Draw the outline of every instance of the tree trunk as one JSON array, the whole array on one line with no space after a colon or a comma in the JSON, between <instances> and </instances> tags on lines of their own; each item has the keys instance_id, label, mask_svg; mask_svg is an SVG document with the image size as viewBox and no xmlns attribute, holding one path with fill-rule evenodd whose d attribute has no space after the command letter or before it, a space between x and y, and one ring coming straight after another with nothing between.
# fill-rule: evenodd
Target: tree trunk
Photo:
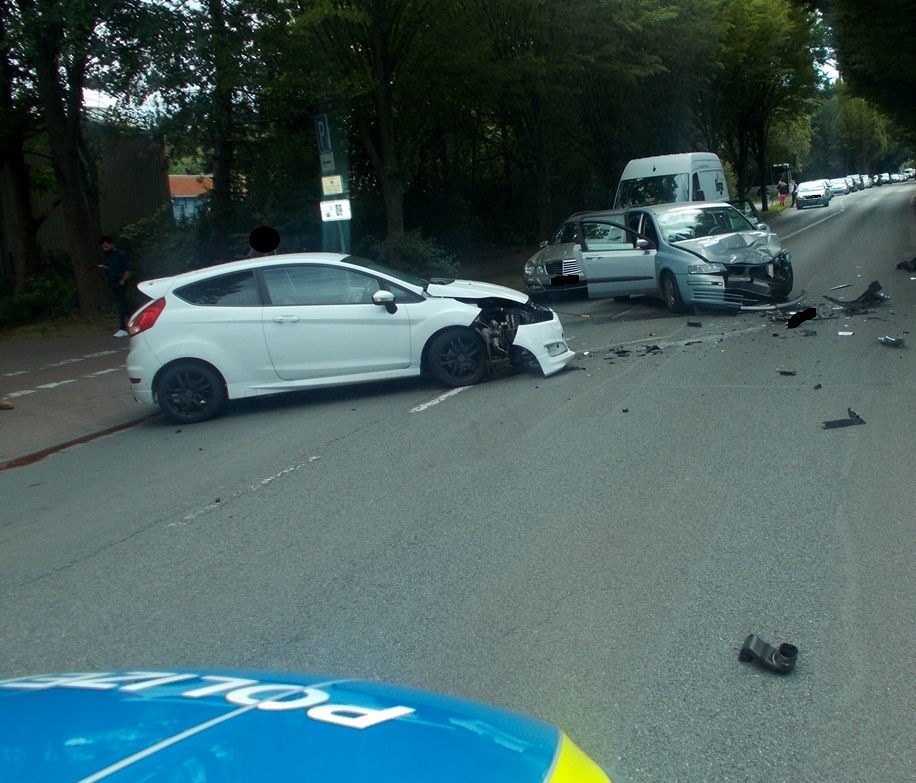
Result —
<instances>
[{"instance_id":1,"label":"tree trunk","mask_svg":"<svg viewBox=\"0 0 916 783\"><path fill-rule=\"evenodd\" d=\"M232 180L234 164L234 116L232 70L234 66L227 30L222 0L208 0L208 10L212 33L211 38L215 54L214 75L213 110L212 120L214 132L213 149L212 229L210 240L210 250L214 260L224 260L243 254L244 248L230 248L228 236L231 232L233 208L232 197Z\"/></svg>"},{"instance_id":2,"label":"tree trunk","mask_svg":"<svg viewBox=\"0 0 916 783\"><path fill-rule=\"evenodd\" d=\"M18 150L12 151L7 162L13 186L15 233L15 245L13 253L13 294L17 295L23 292L26 281L38 272L41 258L37 237L38 230L44 219L34 217L31 201L31 185L30 170L20 146Z\"/></svg>"},{"instance_id":3,"label":"tree trunk","mask_svg":"<svg viewBox=\"0 0 916 783\"><path fill-rule=\"evenodd\" d=\"M45 39L38 43L35 61L38 91L43 107L48 131L52 165L63 210L66 237L76 285L81 316L88 317L98 314L108 303L104 280L97 267L100 262L100 255L97 243L99 234L97 196L86 187L88 179L84 167L94 165L93 161L82 156L83 147L81 116L84 62L72 62L67 70L69 81L66 87L62 86L55 41Z\"/></svg>"}]
</instances>

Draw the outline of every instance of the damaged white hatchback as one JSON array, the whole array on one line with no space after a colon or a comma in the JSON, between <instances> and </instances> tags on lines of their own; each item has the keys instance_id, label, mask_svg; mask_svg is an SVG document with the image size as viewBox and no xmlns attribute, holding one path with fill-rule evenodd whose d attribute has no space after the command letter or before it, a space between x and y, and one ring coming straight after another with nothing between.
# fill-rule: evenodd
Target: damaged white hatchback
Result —
<instances>
[{"instance_id":1,"label":"damaged white hatchback","mask_svg":"<svg viewBox=\"0 0 916 783\"><path fill-rule=\"evenodd\" d=\"M425 372L447 386L467 386L483 380L495 364L536 365L546 376L558 372L576 355L568 347L559 318L552 309L532 303L527 295L506 287L468 280L426 279L361 258L334 253L305 253L252 258L140 283L138 289L152 300L135 313L129 324L130 343L127 370L134 397L142 403L157 404L171 420L186 424L214 417L227 399L420 375Z\"/></svg>"}]
</instances>

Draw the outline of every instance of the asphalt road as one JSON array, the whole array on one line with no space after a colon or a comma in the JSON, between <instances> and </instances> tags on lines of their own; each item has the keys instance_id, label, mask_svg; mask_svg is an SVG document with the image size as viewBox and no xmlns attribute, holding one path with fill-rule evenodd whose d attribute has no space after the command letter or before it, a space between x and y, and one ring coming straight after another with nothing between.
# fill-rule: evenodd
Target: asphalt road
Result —
<instances>
[{"instance_id":1,"label":"asphalt road","mask_svg":"<svg viewBox=\"0 0 916 783\"><path fill-rule=\"evenodd\" d=\"M548 379L517 374L450 394L423 380L310 392L235 404L227 415L203 425L177 428L157 418L0 473L0 677L44 671L163 667L256 667L376 677L495 703L557 723L619 782L907 781L914 779L916 641L913 450L916 421L914 345L888 349L876 337L911 335L916 317L916 274L894 268L916 254L916 184L875 189L835 199L829 208L782 214L772 224L794 255L797 287L807 289L820 318L793 330L760 314L670 317L655 303L572 299L555 301L578 357L566 372ZM746 634L799 646L798 667L784 678L737 660ZM848 317L829 308L821 293L853 298L876 278L892 299L869 314ZM822 422L846 418L851 407L866 424L825 430Z\"/></svg>"}]
</instances>

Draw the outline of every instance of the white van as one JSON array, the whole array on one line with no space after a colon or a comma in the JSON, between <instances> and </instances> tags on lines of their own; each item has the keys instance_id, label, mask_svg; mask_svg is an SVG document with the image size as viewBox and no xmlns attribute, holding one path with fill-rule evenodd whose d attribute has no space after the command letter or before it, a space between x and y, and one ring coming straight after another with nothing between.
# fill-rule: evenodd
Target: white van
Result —
<instances>
[{"instance_id":1,"label":"white van","mask_svg":"<svg viewBox=\"0 0 916 783\"><path fill-rule=\"evenodd\" d=\"M617 209L665 203L700 201L726 201L730 198L722 163L714 153L689 153L662 155L631 160L624 169L617 191L613 207Z\"/></svg>"}]
</instances>

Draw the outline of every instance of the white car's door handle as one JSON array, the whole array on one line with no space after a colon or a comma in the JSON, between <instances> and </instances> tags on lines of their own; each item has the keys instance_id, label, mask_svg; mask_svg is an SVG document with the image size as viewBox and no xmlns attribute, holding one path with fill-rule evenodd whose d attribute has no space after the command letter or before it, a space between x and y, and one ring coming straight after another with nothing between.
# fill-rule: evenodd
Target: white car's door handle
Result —
<instances>
[{"instance_id":1,"label":"white car's door handle","mask_svg":"<svg viewBox=\"0 0 916 783\"><path fill-rule=\"evenodd\" d=\"M291 322L299 322L300 320L299 316L287 315L273 317L273 320L278 323Z\"/></svg>"}]
</instances>

